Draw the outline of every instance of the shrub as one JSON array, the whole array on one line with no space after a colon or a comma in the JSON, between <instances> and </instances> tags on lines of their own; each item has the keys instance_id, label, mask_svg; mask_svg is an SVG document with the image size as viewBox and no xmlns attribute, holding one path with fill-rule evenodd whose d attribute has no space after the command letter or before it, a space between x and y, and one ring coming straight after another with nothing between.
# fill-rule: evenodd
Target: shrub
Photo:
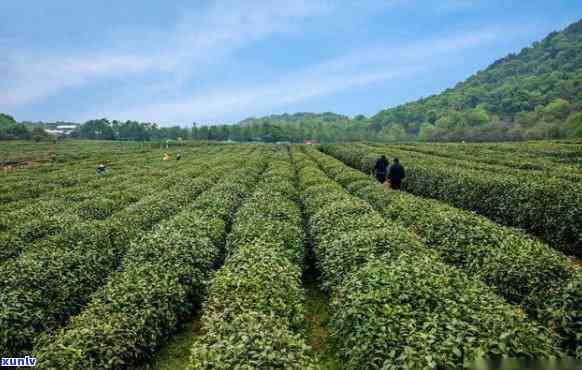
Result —
<instances>
[{"instance_id":1,"label":"shrub","mask_svg":"<svg viewBox=\"0 0 582 370\"><path fill-rule=\"evenodd\" d=\"M161 224L149 233L144 234L130 245L123 261L122 269L109 277L107 284L94 293L88 307L79 315L74 317L70 324L53 335L41 337L35 349L41 367L48 368L72 367L77 368L116 368L134 365L157 349L163 338L172 333L183 319L191 313L193 306L200 304L205 294L211 272L218 259L227 229L225 220L213 212L214 206L210 205L211 199L220 204L224 204L224 198L232 199L222 186L226 179L202 194L207 200L204 204L194 203L178 215ZM229 204L235 210L245 194L242 189L251 187L257 176L246 176L255 172L255 167L261 165L261 161L251 160L244 168L234 172L236 187L230 188L239 201ZM230 168L235 168L239 163L233 162Z\"/></svg>"},{"instance_id":2,"label":"shrub","mask_svg":"<svg viewBox=\"0 0 582 370\"><path fill-rule=\"evenodd\" d=\"M402 184L405 190L418 195L439 199L458 207L474 211L502 224L520 227L540 236L565 252L582 256L582 224L576 220L582 219L582 188L579 181L574 182L526 171L524 176L517 176L496 172L488 172L466 169L445 163L438 159L427 158L417 158L407 165L407 180ZM378 155L385 154L385 149L353 145L327 145L322 148L324 152L334 156L351 165L367 173L372 169ZM333 171L333 167L327 171Z\"/></svg>"},{"instance_id":3,"label":"shrub","mask_svg":"<svg viewBox=\"0 0 582 370\"><path fill-rule=\"evenodd\" d=\"M304 328L304 293L301 287L301 274L304 255L304 239L300 209L296 202L297 192L293 184L294 171L288 162L272 161L253 194L238 211L227 244L227 257L224 265L217 273L211 283L202 319L205 334L193 346L191 364L192 369L225 369L234 367L249 368L315 368L309 349L301 335Z\"/></svg>"},{"instance_id":4,"label":"shrub","mask_svg":"<svg viewBox=\"0 0 582 370\"><path fill-rule=\"evenodd\" d=\"M324 286L331 290L334 298L331 336L334 350L343 358L343 367L356 369L394 366L417 368L443 366L461 367L464 361L481 355L508 354L520 357L559 355L549 331L529 321L523 312L507 304L482 283L459 270L442 263L438 254L428 249L424 241L397 225L391 225L368 204L348 194L344 190L330 186L337 194L342 193L345 200L325 206L316 198L333 196L305 189L303 201L308 209L315 203L322 208L318 211L314 209L309 221L311 236L315 242L316 256L321 267ZM359 181L357 176L346 175L353 171L337 165L337 161L313 153L317 158L317 165L326 170L334 168L330 173ZM310 167L304 163L300 175L308 168L313 172L315 164ZM300 153L294 154L300 158L305 157ZM479 323L485 326L481 331Z\"/></svg>"},{"instance_id":5,"label":"shrub","mask_svg":"<svg viewBox=\"0 0 582 370\"><path fill-rule=\"evenodd\" d=\"M0 337L0 347L5 353L10 354L29 349L35 336L39 333L59 327L71 316L77 313L89 301L91 293L103 284L108 274L118 267L131 241L137 238L139 234L174 214L194 200L194 196L209 186L212 177L201 180L184 177L181 184L133 204L109 219L94 223L82 223L72 225L67 232L46 240L17 258L13 262L0 265L0 301L4 302L0 308L0 330L6 334ZM218 171L211 176L219 176Z\"/></svg>"},{"instance_id":6,"label":"shrub","mask_svg":"<svg viewBox=\"0 0 582 370\"><path fill-rule=\"evenodd\" d=\"M462 368L465 362L484 356L533 357L549 357L557 354L549 333L545 330L527 321L526 317L489 292L481 285L458 271L437 262L431 257L403 253L372 261L351 275L334 296L333 302L332 337L335 341L346 368L356 369L380 367L388 365L404 368Z\"/></svg>"},{"instance_id":7,"label":"shrub","mask_svg":"<svg viewBox=\"0 0 582 370\"><path fill-rule=\"evenodd\" d=\"M579 285L581 281L574 265L568 258L544 244L517 230L501 226L471 212L460 210L435 200L421 198L404 192L387 191L380 185L370 178L368 187L358 187L354 194L370 203L389 220L400 224L413 230L425 239L427 244L438 251L444 261L463 269L469 275L478 277L511 303L521 305L530 315L554 330L562 337L562 345L573 355L580 346L581 339L575 334L581 317L582 293L568 287ZM353 171L337 160L313 152L324 168L337 167L349 172Z\"/></svg>"},{"instance_id":8,"label":"shrub","mask_svg":"<svg viewBox=\"0 0 582 370\"><path fill-rule=\"evenodd\" d=\"M242 312L229 322L224 321L220 316L207 320L205 335L194 345L190 362L192 369L229 369L246 366L250 368L275 369L279 368L300 370L317 368L312 358L309 354L309 349L300 335L294 333L287 328L285 324L270 316L252 311ZM225 353L225 348L229 349Z\"/></svg>"}]
</instances>

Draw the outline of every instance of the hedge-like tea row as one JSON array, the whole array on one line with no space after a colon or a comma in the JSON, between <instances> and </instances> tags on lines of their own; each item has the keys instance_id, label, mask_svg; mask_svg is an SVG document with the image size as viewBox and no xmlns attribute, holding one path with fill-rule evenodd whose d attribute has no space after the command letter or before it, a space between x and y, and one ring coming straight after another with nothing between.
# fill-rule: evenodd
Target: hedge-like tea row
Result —
<instances>
[{"instance_id":1,"label":"hedge-like tea row","mask_svg":"<svg viewBox=\"0 0 582 370\"><path fill-rule=\"evenodd\" d=\"M424 245L423 241L409 231L397 225L389 223L367 203L349 194L317 167L315 163L297 150L293 154L300 166L301 192L309 218L310 233L315 242L315 249L325 285L333 294L332 305L331 335L334 348L341 358L345 368L355 369L384 367L403 368L457 368L476 357L498 355L517 357L541 357L559 354L548 330L528 320L525 314L503 301L481 282L439 261L439 256Z\"/></svg>"},{"instance_id":2,"label":"hedge-like tea row","mask_svg":"<svg viewBox=\"0 0 582 370\"><path fill-rule=\"evenodd\" d=\"M506 143L492 143L472 144L468 145L460 143L453 144L449 143L415 143L397 145L406 148L415 148L423 150L427 150L436 153L450 153L456 156L475 157L479 157L479 160L524 169L531 169L551 171L555 169L566 170L571 170L575 172L580 172L581 168L578 160L582 157L582 153L579 142L570 144L563 142L538 141L536 142Z\"/></svg>"},{"instance_id":3,"label":"hedge-like tea row","mask_svg":"<svg viewBox=\"0 0 582 370\"><path fill-rule=\"evenodd\" d=\"M57 194L53 194L49 197L43 199L27 200L27 206L18 208L11 208L11 211L3 213L0 219L0 229L8 231L16 227L29 220L44 217L79 207L79 203L90 201L98 197L110 196L118 192L122 192L136 185L140 184L139 179L144 180L149 177L154 178L163 176L167 169L163 168L157 168L155 169L142 169L138 171L131 171L127 174L111 176L107 176L99 178L95 175L95 181L91 183L76 187L75 190L71 189L65 189Z\"/></svg>"},{"instance_id":4,"label":"hedge-like tea row","mask_svg":"<svg viewBox=\"0 0 582 370\"><path fill-rule=\"evenodd\" d=\"M24 200L30 200L58 194L66 190L79 190L80 187L85 187L95 185L99 183L95 174L96 162L104 160L108 162L116 162L121 159L110 156L101 157L73 165L65 166L60 170L48 174L41 172L35 172L29 171L30 175L24 177L15 183L5 185L0 193L0 203L18 203ZM153 161L153 153L146 156L132 154L129 158L123 158L119 168L113 167L123 173L147 162L148 160ZM12 209L15 209L15 205L12 205Z\"/></svg>"},{"instance_id":5,"label":"hedge-like tea row","mask_svg":"<svg viewBox=\"0 0 582 370\"><path fill-rule=\"evenodd\" d=\"M106 176L96 176L95 171L95 162L90 167L90 172L80 179L74 169L68 173L68 177L76 179L77 185L63 187L56 185L54 189L40 194L35 198L23 198L0 205L0 231L10 231L14 226L35 218L70 210L72 207L76 207L79 203L126 189L131 186L136 184L137 177L150 176L158 177L171 170L179 169L179 166L169 166L162 164L160 160L150 160L151 164L143 163L145 158L138 161L121 162L117 165L108 163L109 171ZM33 187L45 180L43 173L37 173L24 183L18 185L24 187L29 186ZM8 192L18 192L14 188Z\"/></svg>"},{"instance_id":6,"label":"hedge-like tea row","mask_svg":"<svg viewBox=\"0 0 582 370\"><path fill-rule=\"evenodd\" d=\"M582 184L534 175L527 177L519 177L501 174L491 174L451 167L441 163L438 159L433 161L413 162L405 162L408 177L403 183L403 189L414 194L439 199L457 207L474 211L502 224L524 228L533 234L541 236L555 247L571 254L582 256L582 189ZM324 145L322 151L340 159L346 163L367 173L371 171L378 156L384 154L390 155L390 150L384 151L370 147L355 145Z\"/></svg>"},{"instance_id":7,"label":"hedge-like tea row","mask_svg":"<svg viewBox=\"0 0 582 370\"><path fill-rule=\"evenodd\" d=\"M490 158L488 154L484 153L478 157L464 155L459 153L455 154L453 149L451 153L445 152L441 154L437 151L426 149L417 149L412 146L375 144L369 144L358 144L358 146L368 150L381 151L387 151L393 156L400 158L404 163L412 163L432 165L435 162L439 162L441 166L477 171L482 172L486 175L494 176L500 174L514 176L536 177L540 176L553 177L563 181L573 181L577 182L582 181L582 174L575 172L575 169L570 166L563 167L555 163L551 171L537 168L516 168L516 165L510 166L498 163Z\"/></svg>"},{"instance_id":8,"label":"hedge-like tea row","mask_svg":"<svg viewBox=\"0 0 582 370\"><path fill-rule=\"evenodd\" d=\"M287 162L273 161L253 195L237 213L232 231L228 238L226 262L211 282L202 320L204 335L193 345L190 369L270 368L301 369L311 369L316 367L301 333L304 326L304 294L300 281L304 250L302 222L300 210L297 204L297 190L293 183L294 170L288 161L288 154L284 153L287 157Z\"/></svg>"},{"instance_id":9,"label":"hedge-like tea row","mask_svg":"<svg viewBox=\"0 0 582 370\"><path fill-rule=\"evenodd\" d=\"M93 197L77 203L70 199L61 199L40 204L36 210L27 210L27 212L18 212L10 218L10 224L15 226L10 230L0 235L0 265L25 250L34 248L34 244L45 238L53 237L50 243L55 243L55 239L63 238L73 224L92 222L106 219L114 213L138 201L159 191L163 184L177 181L181 175L173 174L165 178L160 178L162 173L149 175L136 176L131 181L131 186L125 185L126 189L108 192L106 187L102 192L89 192L83 196L89 196ZM123 189L124 185L112 184L111 190L118 188Z\"/></svg>"},{"instance_id":10,"label":"hedge-like tea row","mask_svg":"<svg viewBox=\"0 0 582 370\"><path fill-rule=\"evenodd\" d=\"M31 243L43 238L66 233L70 226L77 223L105 219L113 213L146 196L150 195L176 183L183 175L186 168L180 168L166 175L166 169L156 171L147 170L131 174L131 178L120 183L112 182L105 178L102 180L107 184L98 191L87 188L84 193L68 193L59 198L43 202L35 202L29 207L23 208L2 216L0 222L0 227L8 231L0 235L0 258L8 258L19 254L22 249L31 247ZM196 163L198 168L203 169L204 163Z\"/></svg>"},{"instance_id":11,"label":"hedge-like tea row","mask_svg":"<svg viewBox=\"0 0 582 370\"><path fill-rule=\"evenodd\" d=\"M33 166L7 174L0 190L16 192L23 190L32 183L43 186L51 185L47 192L39 194L43 197L51 192L55 195L66 189L72 192L77 185L85 186L98 183L95 180L95 167L101 162L105 162L111 170L107 177L114 177L118 174L126 174L132 170L153 166L166 166L161 161L164 150L144 149L137 151L112 151L110 143L102 143L100 152L87 152L87 143L80 144L77 148L73 148L74 143L70 142L62 149L71 148L73 153L68 156L75 157L82 152L83 159L75 158L62 162L53 162L45 161L44 166L39 167ZM207 146L196 148L190 148L186 151L196 158L199 154L206 155L212 155L221 151L220 146ZM29 152L21 151L28 159L33 155ZM192 156L185 156L186 160ZM46 154L46 147L43 154Z\"/></svg>"},{"instance_id":12,"label":"hedge-like tea row","mask_svg":"<svg viewBox=\"0 0 582 370\"><path fill-rule=\"evenodd\" d=\"M580 140L566 140L552 141L544 140L542 141L514 142L484 143L476 143L465 147L468 149L473 148L479 152L483 149L487 149L502 153L511 154L517 153L521 157L532 158L536 158L540 157L546 159L563 163L579 164L579 161L582 157L582 150L580 146ZM440 145L447 145L445 144L437 144Z\"/></svg>"},{"instance_id":13,"label":"hedge-like tea row","mask_svg":"<svg viewBox=\"0 0 582 370\"><path fill-rule=\"evenodd\" d=\"M77 313L87 301L90 294L102 285L108 274L118 266L131 240L161 221L180 211L184 207L192 202L196 195L209 188L213 182L229 169L229 166L215 166L240 156L236 151L230 158L227 156L214 159L207 164L209 171L195 169L189 174L187 170L176 185L133 204L109 219L95 223L72 225L66 237L60 238L58 244L52 244L49 240L9 262L0 266L0 320L0 349L10 354L29 348L33 338L37 333L61 326L69 316ZM201 175L193 179L188 175Z\"/></svg>"},{"instance_id":14,"label":"hedge-like tea row","mask_svg":"<svg viewBox=\"0 0 582 370\"><path fill-rule=\"evenodd\" d=\"M193 206L131 243L123 262L121 271L110 276L106 285L98 290L87 307L64 328L60 330L52 337L43 337L37 344L35 351L39 367L47 369L75 368L82 369L96 368L103 369L126 367L135 364L152 353L157 348L164 337L174 332L179 324L204 297L207 283L225 240L226 229L232 214L242 200L250 191L264 165L262 157L258 154L250 158L238 158L219 171L229 170L229 177L222 179L210 189L199 196ZM224 210L220 215L213 211L217 208Z\"/></svg>"},{"instance_id":15,"label":"hedge-like tea row","mask_svg":"<svg viewBox=\"0 0 582 370\"><path fill-rule=\"evenodd\" d=\"M91 183L80 185L73 188L63 188L59 191L52 192L38 198L33 201L29 199L24 199L16 202L12 202L1 206L0 211L0 230L6 231L22 221L40 215L50 212L59 212L67 208L70 204L64 204L64 196L68 194L83 195L96 189L105 189L109 188L113 189L113 186L127 184L131 183L131 175L138 173L144 173L147 171L130 171L129 175L127 173L103 177L92 186Z\"/></svg>"},{"instance_id":16,"label":"hedge-like tea row","mask_svg":"<svg viewBox=\"0 0 582 370\"><path fill-rule=\"evenodd\" d=\"M44 200L51 198L59 198L69 194L79 195L89 189L96 189L105 184L125 178L130 178L131 174L137 170L151 168L165 168L178 166L175 162L168 164L161 161L163 150L158 152L149 150L126 153L111 153L106 144L104 153L89 155L88 159L81 162L75 162L71 164L59 165L59 169L52 171L51 167L39 169L27 169L18 175L12 174L3 177L3 182L0 189L0 211L12 211L29 205L31 201ZM190 158L197 158L201 155L208 156L220 153L224 148L217 146L190 150L181 163L188 162ZM107 163L109 170L108 175L102 178L95 175L95 167L102 162Z\"/></svg>"},{"instance_id":17,"label":"hedge-like tea row","mask_svg":"<svg viewBox=\"0 0 582 370\"><path fill-rule=\"evenodd\" d=\"M480 147L455 144L436 145L432 144L414 144L389 146L390 149L401 149L403 154L402 158L418 155L422 158L428 158L434 160L442 160L453 165L458 164L465 168L481 169L487 171L529 176L534 175L556 177L572 181L582 181L582 170L578 167L548 160L540 156L530 159L521 157L518 150L512 152L510 157L505 153ZM381 149L388 148L384 145L373 145Z\"/></svg>"},{"instance_id":18,"label":"hedge-like tea row","mask_svg":"<svg viewBox=\"0 0 582 370\"><path fill-rule=\"evenodd\" d=\"M388 219L410 228L423 237L429 245L437 249L445 261L462 269L472 276L477 276L510 302L523 306L528 314L557 331L563 338L563 346L572 353L582 352L582 290L578 289L582 284L582 274L571 260L555 250L517 230L501 226L481 216L452 207L439 201L422 198L407 193L387 191L368 176L345 165L339 161L315 151L310 151L324 170L354 194L368 201ZM341 159L340 152L333 152Z\"/></svg>"}]
</instances>

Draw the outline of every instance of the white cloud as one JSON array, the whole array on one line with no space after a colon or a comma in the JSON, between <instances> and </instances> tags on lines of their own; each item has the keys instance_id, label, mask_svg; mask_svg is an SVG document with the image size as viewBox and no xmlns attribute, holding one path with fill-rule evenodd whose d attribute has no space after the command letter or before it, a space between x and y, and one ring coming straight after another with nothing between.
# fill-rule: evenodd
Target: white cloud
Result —
<instances>
[{"instance_id":1,"label":"white cloud","mask_svg":"<svg viewBox=\"0 0 582 370\"><path fill-rule=\"evenodd\" d=\"M100 109L95 107L81 117L67 117L73 120L98 117L107 117L119 119L135 119L165 123L187 123L193 121L212 122L225 117L239 117L355 88L392 80L429 68L427 59L486 44L500 37L507 30L497 29L474 30L468 34L447 35L407 45L377 45L350 52L343 56L291 72L277 80L246 85L215 86L211 91L192 91L187 95L159 100L164 91L182 91L182 82L190 80L208 64L219 63L246 46L278 34L291 34L304 31L301 22L312 18L335 14L337 3L327 0L259 1L231 1L213 2L211 6L186 13L173 29L167 30L135 29L114 30L110 37L113 41L108 49L97 52L86 52L65 56L61 50L29 51L6 51L4 60L0 60L0 69L6 78L0 79L0 111L23 108L69 89L83 87L90 89L92 85L123 78L156 76L156 81L150 84L140 83L117 88L111 103ZM393 0L383 4L373 3L351 4L354 8L370 7L363 12L375 13L379 8L425 4L428 10L451 9L469 6L479 2L468 0ZM139 91L146 100L139 104L134 102L130 104L120 89ZM353 9L343 10L351 16Z\"/></svg>"},{"instance_id":2,"label":"white cloud","mask_svg":"<svg viewBox=\"0 0 582 370\"><path fill-rule=\"evenodd\" d=\"M186 124L193 121L202 122L215 122L218 117L249 116L275 108L321 96L333 94L350 89L413 75L432 66L425 61L431 58L451 56L468 48L484 46L502 36L506 30L498 29L484 29L465 35L455 35L427 40L407 45L378 46L361 50L356 50L344 56L293 72L278 80L267 83L242 86L225 86L209 91L197 92L191 95L172 100L142 105L114 112L108 111L88 113L85 118L105 116L119 120L135 119L170 124Z\"/></svg>"},{"instance_id":3,"label":"white cloud","mask_svg":"<svg viewBox=\"0 0 582 370\"><path fill-rule=\"evenodd\" d=\"M482 0L444 0L435 2L435 9L438 11L449 11L469 8L473 7L482 3Z\"/></svg>"},{"instance_id":4,"label":"white cloud","mask_svg":"<svg viewBox=\"0 0 582 370\"><path fill-rule=\"evenodd\" d=\"M118 41L107 50L62 57L63 52L43 51L3 51L8 56L2 67L3 78L0 82L0 109L9 109L40 101L67 88L97 83L105 79L155 72L172 74L173 78L186 79L193 73L192 64L213 62L252 42L283 32L291 32L299 21L308 17L321 14L329 9L325 3L319 1L295 0L289 2L267 1L221 1L199 11L187 13L174 29L168 31L148 32L144 30L134 30L115 36Z\"/></svg>"},{"instance_id":5,"label":"white cloud","mask_svg":"<svg viewBox=\"0 0 582 370\"><path fill-rule=\"evenodd\" d=\"M245 45L278 33L300 32L299 22L310 17L328 14L338 4L324 0L302 0L286 1L262 0L212 2L211 6L186 13L172 30L147 30L141 29L114 31L109 35L114 42L108 50L67 55L62 51L46 50L40 51L4 49L4 60L0 62L3 78L0 82L0 109L9 110L35 103L70 88L98 83L105 79L124 77L149 73L169 73L168 78L179 82L189 79L196 71L192 65L220 60ZM436 1L429 0L429 7L452 8L474 4L477 0L452 0ZM383 6L413 5L417 1L393 0ZM365 5L354 5L358 9Z\"/></svg>"},{"instance_id":6,"label":"white cloud","mask_svg":"<svg viewBox=\"0 0 582 370\"><path fill-rule=\"evenodd\" d=\"M140 73L152 68L152 61L134 56L112 55L95 55L89 58L65 57L61 59L38 58L42 61L32 63L28 61L35 58L28 58L6 63L6 67L9 71L7 80L13 80L0 90L0 102L8 107L21 105L36 101L63 89L88 83L93 79L103 78L125 74Z\"/></svg>"},{"instance_id":7,"label":"white cloud","mask_svg":"<svg viewBox=\"0 0 582 370\"><path fill-rule=\"evenodd\" d=\"M243 114L252 116L256 112L302 101L315 97L327 95L351 88L368 85L371 83L411 74L419 70L419 66L389 71L385 71L366 73L362 72L351 75L332 75L323 73L319 76L312 71L295 74L274 82L259 86L226 87L219 89L198 93L191 96L169 101L147 105L112 113L103 112L90 114L86 117L105 116L121 120L135 119L143 121L151 121L168 124L186 124L192 121L216 123L217 117L224 117Z\"/></svg>"},{"instance_id":8,"label":"white cloud","mask_svg":"<svg viewBox=\"0 0 582 370\"><path fill-rule=\"evenodd\" d=\"M478 5L482 5L486 2L482 0L390 0L377 3L371 2L355 2L349 5L359 9L366 8L374 8L378 9L387 7L391 8L404 7L412 8L418 12L444 13L449 12L453 12L470 8L472 8Z\"/></svg>"}]
</instances>

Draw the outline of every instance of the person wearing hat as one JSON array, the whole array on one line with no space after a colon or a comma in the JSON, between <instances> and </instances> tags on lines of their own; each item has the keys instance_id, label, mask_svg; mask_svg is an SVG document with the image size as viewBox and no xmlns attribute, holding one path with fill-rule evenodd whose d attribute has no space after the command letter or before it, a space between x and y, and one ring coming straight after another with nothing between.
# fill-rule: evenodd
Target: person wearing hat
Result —
<instances>
[{"instance_id":1,"label":"person wearing hat","mask_svg":"<svg viewBox=\"0 0 582 370\"><path fill-rule=\"evenodd\" d=\"M97 168L96 172L98 176L102 176L106 174L106 167L102 162Z\"/></svg>"}]
</instances>

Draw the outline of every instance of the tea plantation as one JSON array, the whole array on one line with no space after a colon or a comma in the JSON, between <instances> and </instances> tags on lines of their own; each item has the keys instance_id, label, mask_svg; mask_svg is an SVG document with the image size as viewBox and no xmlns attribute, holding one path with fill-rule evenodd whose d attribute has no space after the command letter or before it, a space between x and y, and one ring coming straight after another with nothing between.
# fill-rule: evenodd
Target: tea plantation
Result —
<instances>
[{"instance_id":1,"label":"tea plantation","mask_svg":"<svg viewBox=\"0 0 582 370\"><path fill-rule=\"evenodd\" d=\"M57 143L1 144L0 156L16 166L4 166L0 176L0 358L34 357L39 369L461 369L482 358L556 359L582 357L582 142L546 142L511 144L326 144L322 146L200 143L148 144L111 142L65 141ZM401 191L388 189L371 175L378 156L399 157L408 172ZM95 172L99 163L107 165L105 174ZM172 159L162 160L166 151Z\"/></svg>"}]
</instances>

